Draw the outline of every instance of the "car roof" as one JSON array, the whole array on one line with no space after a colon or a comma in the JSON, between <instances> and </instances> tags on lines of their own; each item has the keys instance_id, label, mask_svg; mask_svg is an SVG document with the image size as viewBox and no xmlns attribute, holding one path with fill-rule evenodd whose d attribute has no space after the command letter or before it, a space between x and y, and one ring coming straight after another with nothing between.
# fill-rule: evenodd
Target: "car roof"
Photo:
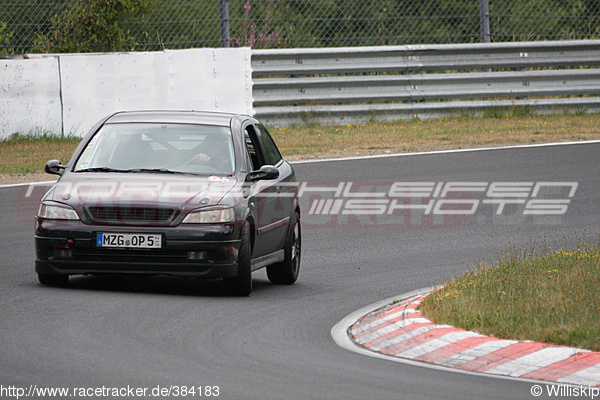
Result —
<instances>
[{"instance_id":1,"label":"car roof","mask_svg":"<svg viewBox=\"0 0 600 400\"><path fill-rule=\"evenodd\" d=\"M230 126L231 120L239 114L217 112L201 111L169 111L150 110L146 111L129 111L119 112L109 117L104 124L123 123L172 123L195 124L199 124L223 126Z\"/></svg>"}]
</instances>

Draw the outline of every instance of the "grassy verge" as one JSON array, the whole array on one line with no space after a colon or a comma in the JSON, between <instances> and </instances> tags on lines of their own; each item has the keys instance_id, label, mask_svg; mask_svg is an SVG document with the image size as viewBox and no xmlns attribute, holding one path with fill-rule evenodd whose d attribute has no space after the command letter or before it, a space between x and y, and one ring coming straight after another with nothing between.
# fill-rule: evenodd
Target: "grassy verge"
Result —
<instances>
[{"instance_id":1,"label":"grassy verge","mask_svg":"<svg viewBox=\"0 0 600 400\"><path fill-rule=\"evenodd\" d=\"M271 132L284 156L291 160L328 157L450 149L538 143L600 139L600 114L531 115L519 109L507 110L491 110L482 117L465 116L458 118L423 121L419 120L339 126L315 126L284 128L272 128ZM0 175L23 175L43 172L44 163L50 159L58 159L66 163L80 139L73 137L62 137L49 134L39 136L15 135L0 143Z\"/></svg>"},{"instance_id":2,"label":"grassy verge","mask_svg":"<svg viewBox=\"0 0 600 400\"><path fill-rule=\"evenodd\" d=\"M81 139L74 137L63 137L51 134L37 135L36 136L15 134L6 140L0 142L0 174L24 175L43 172L44 165L50 159L58 159L66 163Z\"/></svg>"},{"instance_id":3,"label":"grassy verge","mask_svg":"<svg viewBox=\"0 0 600 400\"><path fill-rule=\"evenodd\" d=\"M341 156L407 152L524 144L600 139L600 132L597 128L600 121L600 114L578 115L525 115L517 109L510 112L491 112L480 118L465 116L458 118L423 121L416 120L387 123L372 123L364 125L329 126L317 126L270 129L281 150L289 160L316 157L336 157Z\"/></svg>"},{"instance_id":4,"label":"grassy verge","mask_svg":"<svg viewBox=\"0 0 600 400\"><path fill-rule=\"evenodd\" d=\"M447 283L442 289L427 296L421 306L421 310L426 317L439 324L448 324L500 338L545 342L600 351L600 297L597 292L600 285L600 241L592 246L579 242L572 251L559 248L552 250L542 247L540 251L511 251L501 254L501 260L494 268L482 264L477 269Z\"/></svg>"}]
</instances>

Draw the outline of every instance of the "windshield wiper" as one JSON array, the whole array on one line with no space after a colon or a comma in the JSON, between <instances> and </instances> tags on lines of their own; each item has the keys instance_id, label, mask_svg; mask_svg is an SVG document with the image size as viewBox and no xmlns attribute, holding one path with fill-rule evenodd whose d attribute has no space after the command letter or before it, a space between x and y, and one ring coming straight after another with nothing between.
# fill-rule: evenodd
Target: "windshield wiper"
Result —
<instances>
[{"instance_id":1,"label":"windshield wiper","mask_svg":"<svg viewBox=\"0 0 600 400\"><path fill-rule=\"evenodd\" d=\"M93 168L88 168L76 170L75 172L106 172L129 173L154 173L177 174L186 174L192 174L187 172L173 171L168 169L162 168L134 168L125 170L121 169L116 169L108 167L91 167Z\"/></svg>"},{"instance_id":2,"label":"windshield wiper","mask_svg":"<svg viewBox=\"0 0 600 400\"><path fill-rule=\"evenodd\" d=\"M159 173L176 174L180 174L183 172L168 170L170 169L160 168L156 168L152 169L146 168L137 168L133 169L130 169L126 171L128 172L132 172L136 173L140 172L147 173Z\"/></svg>"},{"instance_id":3,"label":"windshield wiper","mask_svg":"<svg viewBox=\"0 0 600 400\"><path fill-rule=\"evenodd\" d=\"M91 167L93 168L88 168L80 169L73 172L118 172L123 173L132 172L129 170L125 170L117 169L106 167Z\"/></svg>"}]
</instances>

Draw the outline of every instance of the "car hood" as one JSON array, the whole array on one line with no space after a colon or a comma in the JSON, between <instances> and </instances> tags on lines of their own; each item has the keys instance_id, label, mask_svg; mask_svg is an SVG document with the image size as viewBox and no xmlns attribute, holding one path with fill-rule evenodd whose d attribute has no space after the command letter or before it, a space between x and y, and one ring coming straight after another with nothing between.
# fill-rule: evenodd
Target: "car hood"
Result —
<instances>
[{"instance_id":1,"label":"car hood","mask_svg":"<svg viewBox=\"0 0 600 400\"><path fill-rule=\"evenodd\" d=\"M161 174L129 173L130 174L88 172L90 173L71 173L64 175L46 195L44 199L68 204L76 208L86 206L104 206L174 208L182 210L221 204L225 197L234 187L238 181L236 177L198 176L180 176Z\"/></svg>"}]
</instances>

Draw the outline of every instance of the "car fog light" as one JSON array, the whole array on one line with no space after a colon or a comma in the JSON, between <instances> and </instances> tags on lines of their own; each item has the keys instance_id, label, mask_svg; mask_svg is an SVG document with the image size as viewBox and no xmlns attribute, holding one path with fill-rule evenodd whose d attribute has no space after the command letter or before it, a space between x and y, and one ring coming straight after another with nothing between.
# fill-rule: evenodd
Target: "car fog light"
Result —
<instances>
[{"instance_id":1,"label":"car fog light","mask_svg":"<svg viewBox=\"0 0 600 400\"><path fill-rule=\"evenodd\" d=\"M196 252L192 251L187 253L187 260L190 261L197 261L206 260L207 256L207 252L203 251L201 252Z\"/></svg>"},{"instance_id":2,"label":"car fog light","mask_svg":"<svg viewBox=\"0 0 600 400\"><path fill-rule=\"evenodd\" d=\"M72 259L73 257L73 249L71 248L55 248L54 251L54 257L57 259Z\"/></svg>"}]
</instances>

